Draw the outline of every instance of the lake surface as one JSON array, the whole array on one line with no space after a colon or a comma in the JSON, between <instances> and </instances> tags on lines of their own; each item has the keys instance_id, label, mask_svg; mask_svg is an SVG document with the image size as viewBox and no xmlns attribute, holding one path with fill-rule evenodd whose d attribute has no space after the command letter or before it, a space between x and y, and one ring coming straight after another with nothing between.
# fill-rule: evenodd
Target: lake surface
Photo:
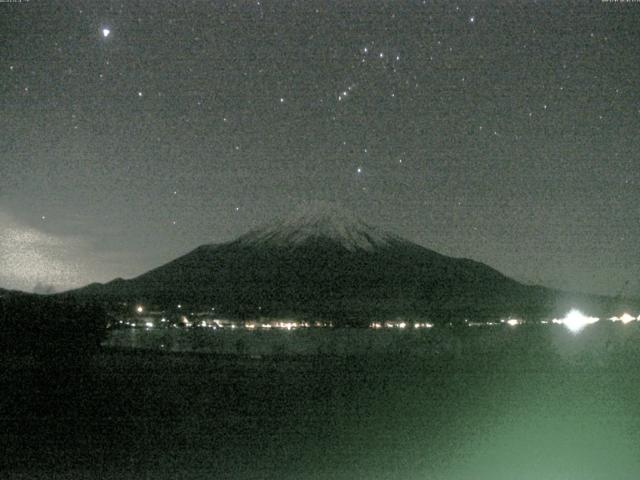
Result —
<instances>
[{"instance_id":1,"label":"lake surface","mask_svg":"<svg viewBox=\"0 0 640 480\"><path fill-rule=\"evenodd\" d=\"M375 338L366 353L283 355L281 346L271 355L257 356L246 339L244 355L168 353L149 351L106 350L75 368L45 365L26 358L4 359L0 388L2 392L0 436L4 478L110 478L349 479L636 479L640 477L640 367L638 325L595 325L574 336L561 327L446 330L410 337L414 332L393 332L393 336ZM318 335L334 335L333 340L381 333L318 330L314 333L274 331L292 336L254 337L257 346L286 341L296 344L299 334L315 347ZM134 334L139 347L156 333L140 330ZM390 354L378 354L375 341L396 345ZM238 337L224 338L234 349Z\"/></svg>"}]
</instances>

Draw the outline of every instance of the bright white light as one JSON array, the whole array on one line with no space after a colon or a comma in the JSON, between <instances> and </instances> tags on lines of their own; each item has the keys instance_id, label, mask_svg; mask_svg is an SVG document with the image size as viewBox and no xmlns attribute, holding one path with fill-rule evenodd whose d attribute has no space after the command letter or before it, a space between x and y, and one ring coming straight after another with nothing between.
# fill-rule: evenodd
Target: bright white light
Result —
<instances>
[{"instance_id":1,"label":"bright white light","mask_svg":"<svg viewBox=\"0 0 640 480\"><path fill-rule=\"evenodd\" d=\"M635 318L629 314L628 313L624 313L620 318L620 321L624 324L626 324L630 322L635 320Z\"/></svg>"},{"instance_id":2,"label":"bright white light","mask_svg":"<svg viewBox=\"0 0 640 480\"><path fill-rule=\"evenodd\" d=\"M510 326L516 326L520 324L521 322L519 320L515 319L510 319L505 322Z\"/></svg>"},{"instance_id":3,"label":"bright white light","mask_svg":"<svg viewBox=\"0 0 640 480\"><path fill-rule=\"evenodd\" d=\"M139 313L143 313L144 309L143 306L137 306L136 308L136 312Z\"/></svg>"},{"instance_id":4,"label":"bright white light","mask_svg":"<svg viewBox=\"0 0 640 480\"><path fill-rule=\"evenodd\" d=\"M398 327L402 329L404 329L406 327L406 323L404 322L402 322L398 324Z\"/></svg>"},{"instance_id":5,"label":"bright white light","mask_svg":"<svg viewBox=\"0 0 640 480\"><path fill-rule=\"evenodd\" d=\"M592 324L598 321L599 319L595 317L590 317L586 316L576 309L572 309L561 321L572 333L577 333L583 329L587 325Z\"/></svg>"},{"instance_id":6,"label":"bright white light","mask_svg":"<svg viewBox=\"0 0 640 480\"><path fill-rule=\"evenodd\" d=\"M146 322L145 325L148 328L153 328L154 326L153 322Z\"/></svg>"},{"instance_id":7,"label":"bright white light","mask_svg":"<svg viewBox=\"0 0 640 480\"><path fill-rule=\"evenodd\" d=\"M106 28L103 28L102 30L102 34L104 38L106 38L111 34L110 29Z\"/></svg>"}]
</instances>

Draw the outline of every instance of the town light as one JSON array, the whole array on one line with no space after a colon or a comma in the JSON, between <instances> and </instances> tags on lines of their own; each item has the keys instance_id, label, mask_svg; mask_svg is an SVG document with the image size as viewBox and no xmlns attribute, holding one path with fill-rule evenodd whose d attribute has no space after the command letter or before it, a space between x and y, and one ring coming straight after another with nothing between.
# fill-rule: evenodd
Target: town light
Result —
<instances>
[{"instance_id":1,"label":"town light","mask_svg":"<svg viewBox=\"0 0 640 480\"><path fill-rule=\"evenodd\" d=\"M580 332L586 325L592 324L598 321L599 319L595 317L590 317L586 316L576 309L572 309L559 323L564 324L571 332L576 333Z\"/></svg>"},{"instance_id":2,"label":"town light","mask_svg":"<svg viewBox=\"0 0 640 480\"><path fill-rule=\"evenodd\" d=\"M630 322L635 320L635 318L629 314L628 313L624 313L619 319L623 324L626 324Z\"/></svg>"}]
</instances>

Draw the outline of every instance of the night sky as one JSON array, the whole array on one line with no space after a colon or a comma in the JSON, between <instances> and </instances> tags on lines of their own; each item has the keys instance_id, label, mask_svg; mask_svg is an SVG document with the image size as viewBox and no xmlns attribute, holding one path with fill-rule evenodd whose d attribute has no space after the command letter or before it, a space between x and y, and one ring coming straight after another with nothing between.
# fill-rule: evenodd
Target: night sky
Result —
<instances>
[{"instance_id":1,"label":"night sky","mask_svg":"<svg viewBox=\"0 0 640 480\"><path fill-rule=\"evenodd\" d=\"M318 200L338 203L364 219L441 253L480 260L519 280L572 290L640 296L640 56L640 3L576 2L314 2L310 1L196 2L184 1L67 2L34 0L0 5L0 287L30 290L52 285L56 290L140 274L204 243L228 241L272 217L285 215L301 202Z\"/></svg>"}]
</instances>

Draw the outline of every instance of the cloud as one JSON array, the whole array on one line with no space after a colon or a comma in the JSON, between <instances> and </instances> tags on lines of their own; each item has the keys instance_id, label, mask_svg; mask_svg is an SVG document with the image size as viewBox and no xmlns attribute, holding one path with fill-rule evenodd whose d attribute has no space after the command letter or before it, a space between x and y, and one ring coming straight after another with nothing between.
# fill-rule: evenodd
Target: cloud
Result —
<instances>
[{"instance_id":1,"label":"cloud","mask_svg":"<svg viewBox=\"0 0 640 480\"><path fill-rule=\"evenodd\" d=\"M97 280L96 272L102 271L103 280L110 278L107 272L100 268L100 260L94 253L92 243L88 240L77 236L52 234L32 226L27 225L17 220L7 212L0 210L0 287L31 291L38 285L47 285L59 290L77 287Z\"/></svg>"}]
</instances>

